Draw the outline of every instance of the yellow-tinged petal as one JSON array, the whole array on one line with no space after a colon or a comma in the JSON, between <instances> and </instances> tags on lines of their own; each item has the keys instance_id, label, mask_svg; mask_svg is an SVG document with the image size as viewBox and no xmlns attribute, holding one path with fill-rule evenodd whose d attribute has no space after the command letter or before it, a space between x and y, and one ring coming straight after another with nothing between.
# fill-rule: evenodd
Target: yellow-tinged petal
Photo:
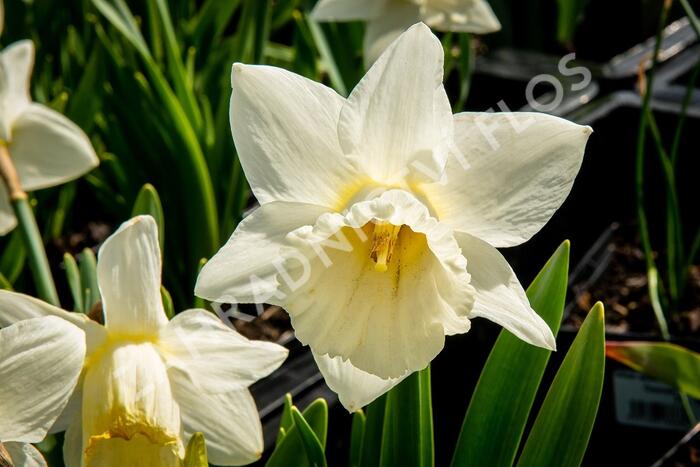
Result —
<instances>
[{"instance_id":1,"label":"yellow-tinged petal","mask_svg":"<svg viewBox=\"0 0 700 467\"><path fill-rule=\"evenodd\" d=\"M7 443L3 443L7 451L8 452L15 467L46 467L47 465L45 460L40 452L35 447L30 444L22 443L9 442Z\"/></svg>"},{"instance_id":2,"label":"yellow-tinged petal","mask_svg":"<svg viewBox=\"0 0 700 467\"><path fill-rule=\"evenodd\" d=\"M162 263L156 223L151 216L138 216L126 222L104 242L98 253L97 275L105 317L105 325L110 333L114 332L138 336L155 336L168 322L163 306L160 292Z\"/></svg>"},{"instance_id":3,"label":"yellow-tinged petal","mask_svg":"<svg viewBox=\"0 0 700 467\"><path fill-rule=\"evenodd\" d=\"M455 230L469 233L497 247L508 247L518 245L528 240L544 226L568 196L582 163L585 148L591 129L560 118L539 113L462 113L455 116L455 142L464 155L464 159L450 158L446 166L444 183L429 183L420 187L439 219Z\"/></svg>"},{"instance_id":4,"label":"yellow-tinged petal","mask_svg":"<svg viewBox=\"0 0 700 467\"><path fill-rule=\"evenodd\" d=\"M0 441L38 442L42 440L68 402L83 367L85 355L85 334L77 327L56 317L45 317L26 320L0 330Z\"/></svg>"},{"instance_id":5,"label":"yellow-tinged petal","mask_svg":"<svg viewBox=\"0 0 700 467\"><path fill-rule=\"evenodd\" d=\"M8 145L8 149L19 175L22 187L26 192L59 185L78 178L98 165L99 161L90 141L85 133L77 125L61 114L40 104L30 104L17 117L12 127L12 138Z\"/></svg>"},{"instance_id":6,"label":"yellow-tinged petal","mask_svg":"<svg viewBox=\"0 0 700 467\"><path fill-rule=\"evenodd\" d=\"M30 103L29 88L30 77L34 61L34 44L29 40L21 40L10 45L0 52L0 141L6 142L11 140L14 121Z\"/></svg>"},{"instance_id":7,"label":"yellow-tinged petal","mask_svg":"<svg viewBox=\"0 0 700 467\"><path fill-rule=\"evenodd\" d=\"M93 356L88 364L84 382L82 416L82 457L84 466L123 466L178 465L185 448L180 438L181 427L179 408L173 397L165 365L155 347L149 342L127 342L117 341L108 343Z\"/></svg>"},{"instance_id":8,"label":"yellow-tinged petal","mask_svg":"<svg viewBox=\"0 0 700 467\"><path fill-rule=\"evenodd\" d=\"M400 36L382 55L353 90L340 111L337 135L344 154L353 160L376 183L395 184L405 179L418 180L430 179L439 181L452 145L453 117L447 96L442 83L443 73L444 51L440 42L423 23L413 26Z\"/></svg>"}]
</instances>

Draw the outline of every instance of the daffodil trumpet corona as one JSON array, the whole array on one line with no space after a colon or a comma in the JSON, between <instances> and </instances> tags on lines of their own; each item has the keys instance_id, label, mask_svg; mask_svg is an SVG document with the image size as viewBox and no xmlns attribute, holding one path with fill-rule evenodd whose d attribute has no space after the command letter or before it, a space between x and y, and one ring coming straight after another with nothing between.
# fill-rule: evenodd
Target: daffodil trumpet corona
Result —
<instances>
[{"instance_id":1,"label":"daffodil trumpet corona","mask_svg":"<svg viewBox=\"0 0 700 467\"><path fill-rule=\"evenodd\" d=\"M226 325L214 313L199 309L186 310L168 322L161 299L161 260L156 223L150 216L139 216L124 224L102 244L98 253L97 275L102 303L104 326L82 314L68 312L28 296L0 290L0 327L37 317L51 316L78 327L83 331L70 342L74 345L81 342L86 346L86 355L81 364L82 371L71 400L51 428L51 432L65 431L64 460L68 467L115 466L182 466L185 445L194 432L202 432L206 440L209 460L216 465L245 465L259 458L263 449L260 419L248 386L277 368L287 356L287 349L275 344L248 340Z\"/></svg>"},{"instance_id":2,"label":"daffodil trumpet corona","mask_svg":"<svg viewBox=\"0 0 700 467\"><path fill-rule=\"evenodd\" d=\"M494 321L528 343L548 349L556 348L552 331L531 307L517 276L496 248L522 244L540 230L567 197L581 164L590 129L553 116L534 113L464 113L453 116L443 85L443 47L427 26L418 23L401 35L381 56L347 98L322 85L276 67L235 64L232 72L231 125L238 156L260 207L241 222L226 245L203 267L195 288L196 295L215 302L276 304L287 309L298 339L309 346L327 382L349 411L366 405L413 372L425 368L444 346L445 336L468 332L473 319L481 317Z\"/></svg>"},{"instance_id":3,"label":"daffodil trumpet corona","mask_svg":"<svg viewBox=\"0 0 700 467\"><path fill-rule=\"evenodd\" d=\"M501 29L500 23L486 0L319 0L312 12L312 18L318 21L367 21L367 26L364 41L364 56L366 64L371 65L398 36L415 23L421 21L436 31L484 34L495 32Z\"/></svg>"}]
</instances>

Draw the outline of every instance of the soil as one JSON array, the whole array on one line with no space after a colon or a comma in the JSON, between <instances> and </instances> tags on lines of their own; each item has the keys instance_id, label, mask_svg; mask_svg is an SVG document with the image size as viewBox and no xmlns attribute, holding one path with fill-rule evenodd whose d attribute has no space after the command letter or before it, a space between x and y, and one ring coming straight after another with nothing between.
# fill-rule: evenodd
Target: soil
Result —
<instances>
[{"instance_id":1,"label":"soil","mask_svg":"<svg viewBox=\"0 0 700 467\"><path fill-rule=\"evenodd\" d=\"M659 334L658 326L655 319L648 292L648 285L644 255L640 245L639 238L635 238L634 228L618 230L607 247L611 253L608 266L605 271L592 287L585 289L582 282L573 285L575 305L565 323L579 328L587 313L596 301L603 301L606 311L606 330L611 333L650 333ZM672 334L676 336L700 336L700 266L694 265L690 269L686 294L679 307L679 312L668 319ZM657 265L662 266L665 260L656 255Z\"/></svg>"}]
</instances>

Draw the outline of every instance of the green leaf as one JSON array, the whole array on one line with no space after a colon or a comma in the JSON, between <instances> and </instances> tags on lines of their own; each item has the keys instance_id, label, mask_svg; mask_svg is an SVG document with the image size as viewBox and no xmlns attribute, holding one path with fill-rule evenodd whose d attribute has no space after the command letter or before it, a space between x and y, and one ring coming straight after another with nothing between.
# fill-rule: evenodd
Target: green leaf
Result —
<instances>
[{"instance_id":1,"label":"green leaf","mask_svg":"<svg viewBox=\"0 0 700 467\"><path fill-rule=\"evenodd\" d=\"M326 463L324 449L319 439L316 434L296 407L292 407L292 411L291 411L295 426L300 434L307 457L313 467L325 467Z\"/></svg>"},{"instance_id":2,"label":"green leaf","mask_svg":"<svg viewBox=\"0 0 700 467\"><path fill-rule=\"evenodd\" d=\"M3 290L13 291L13 289L12 285L2 273L0 273L0 289Z\"/></svg>"},{"instance_id":3,"label":"green leaf","mask_svg":"<svg viewBox=\"0 0 700 467\"><path fill-rule=\"evenodd\" d=\"M554 379L535 421L518 463L518 467L537 467L550 465L573 466L580 465L586 450L597 412L602 391L605 368L605 330L604 309L602 303L597 303L588 314L561 366Z\"/></svg>"},{"instance_id":4,"label":"green leaf","mask_svg":"<svg viewBox=\"0 0 700 467\"><path fill-rule=\"evenodd\" d=\"M700 354L675 344L655 342L608 342L606 346L606 355L638 372L671 385L694 398L700 399Z\"/></svg>"},{"instance_id":5,"label":"green leaf","mask_svg":"<svg viewBox=\"0 0 700 467\"><path fill-rule=\"evenodd\" d=\"M286 394L284 407L277 439L275 449L266 465L270 467L287 467L291 466L304 467L324 466L325 462L324 448L327 435L328 413L327 403L322 399L318 399L308 406L302 415L292 404L291 395Z\"/></svg>"},{"instance_id":6,"label":"green leaf","mask_svg":"<svg viewBox=\"0 0 700 467\"><path fill-rule=\"evenodd\" d=\"M379 465L382 448L384 420L386 415L387 395L386 393L374 401L367 407L367 411L364 434L362 445L361 465L364 467L374 467Z\"/></svg>"},{"instance_id":7,"label":"green leaf","mask_svg":"<svg viewBox=\"0 0 700 467\"><path fill-rule=\"evenodd\" d=\"M281 414L280 425L278 435L276 442L276 446L279 446L283 439L293 426L294 424L291 413L292 403L292 396L288 392L285 396L282 415Z\"/></svg>"},{"instance_id":8,"label":"green leaf","mask_svg":"<svg viewBox=\"0 0 700 467\"><path fill-rule=\"evenodd\" d=\"M358 410L353 415L352 422L351 435L349 459L349 467L360 467L361 463L362 449L363 439L365 431L366 418L362 410Z\"/></svg>"},{"instance_id":9,"label":"green leaf","mask_svg":"<svg viewBox=\"0 0 700 467\"><path fill-rule=\"evenodd\" d=\"M384 467L403 466L429 467L434 465L434 451L431 392L430 385L430 366L424 370L413 373L388 393L386 413L384 421L383 438L380 461L380 466Z\"/></svg>"},{"instance_id":10,"label":"green leaf","mask_svg":"<svg viewBox=\"0 0 700 467\"><path fill-rule=\"evenodd\" d=\"M26 260L26 249L19 229L15 229L12 233L0 259L0 270L10 283L14 283L18 278L24 268Z\"/></svg>"},{"instance_id":11,"label":"green leaf","mask_svg":"<svg viewBox=\"0 0 700 467\"><path fill-rule=\"evenodd\" d=\"M327 436L328 420L328 407L327 403L324 399L320 398L312 402L303 412L304 419L306 420L318 439L322 447L325 449Z\"/></svg>"},{"instance_id":12,"label":"green leaf","mask_svg":"<svg viewBox=\"0 0 700 467\"><path fill-rule=\"evenodd\" d=\"M73 311L85 312L83 301L83 291L79 268L75 259L71 254L65 253L63 258L66 272L66 277L74 304Z\"/></svg>"},{"instance_id":13,"label":"green leaf","mask_svg":"<svg viewBox=\"0 0 700 467\"><path fill-rule=\"evenodd\" d=\"M84 290L85 297L83 301L83 306L86 311L89 311L100 299L100 294L97 281L96 262L95 254L93 252L90 248L85 248L82 252L79 258L79 265L81 280Z\"/></svg>"},{"instance_id":14,"label":"green leaf","mask_svg":"<svg viewBox=\"0 0 700 467\"><path fill-rule=\"evenodd\" d=\"M172 319L175 315L175 312L172 297L168 291L165 287L161 285L160 291L164 309L166 315L168 319Z\"/></svg>"},{"instance_id":15,"label":"green leaf","mask_svg":"<svg viewBox=\"0 0 700 467\"><path fill-rule=\"evenodd\" d=\"M589 0L557 0L558 8L557 33L557 37L560 43L567 45L571 43L574 38L578 22Z\"/></svg>"},{"instance_id":16,"label":"green leaf","mask_svg":"<svg viewBox=\"0 0 700 467\"><path fill-rule=\"evenodd\" d=\"M331 50L321 26L310 17L306 17L309 30L313 38L316 47L320 55L326 71L335 90L343 96L348 96L348 91L334 58Z\"/></svg>"},{"instance_id":17,"label":"green leaf","mask_svg":"<svg viewBox=\"0 0 700 467\"><path fill-rule=\"evenodd\" d=\"M511 466L515 458L527 420L550 355L549 351L527 344L506 330L502 330L483 369L468 408L452 461L452 466ZM567 289L570 245L566 240L554 253L527 290L527 295L532 307L545 321L556 337L561 322Z\"/></svg>"},{"instance_id":18,"label":"green leaf","mask_svg":"<svg viewBox=\"0 0 700 467\"><path fill-rule=\"evenodd\" d=\"M208 460L204 435L199 432L193 434L187 446L185 454L184 467L208 467Z\"/></svg>"},{"instance_id":19,"label":"green leaf","mask_svg":"<svg viewBox=\"0 0 700 467\"><path fill-rule=\"evenodd\" d=\"M165 224L163 210L159 195L153 185L148 183L143 185L137 196L132 209L132 217L140 215L149 215L153 217L157 225L160 248L162 253L164 245L164 240Z\"/></svg>"}]
</instances>

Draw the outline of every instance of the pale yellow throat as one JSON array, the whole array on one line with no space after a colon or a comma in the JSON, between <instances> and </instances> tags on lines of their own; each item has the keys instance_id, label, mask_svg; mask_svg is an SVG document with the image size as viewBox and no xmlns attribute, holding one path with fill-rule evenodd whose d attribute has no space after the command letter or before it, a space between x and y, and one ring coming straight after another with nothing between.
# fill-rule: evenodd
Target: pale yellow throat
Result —
<instances>
[{"instance_id":1,"label":"pale yellow throat","mask_svg":"<svg viewBox=\"0 0 700 467\"><path fill-rule=\"evenodd\" d=\"M377 222L374 226L372 244L370 251L370 258L375 262L375 270L379 272L384 272L388 269L399 234L403 226L398 226L384 222Z\"/></svg>"}]
</instances>

